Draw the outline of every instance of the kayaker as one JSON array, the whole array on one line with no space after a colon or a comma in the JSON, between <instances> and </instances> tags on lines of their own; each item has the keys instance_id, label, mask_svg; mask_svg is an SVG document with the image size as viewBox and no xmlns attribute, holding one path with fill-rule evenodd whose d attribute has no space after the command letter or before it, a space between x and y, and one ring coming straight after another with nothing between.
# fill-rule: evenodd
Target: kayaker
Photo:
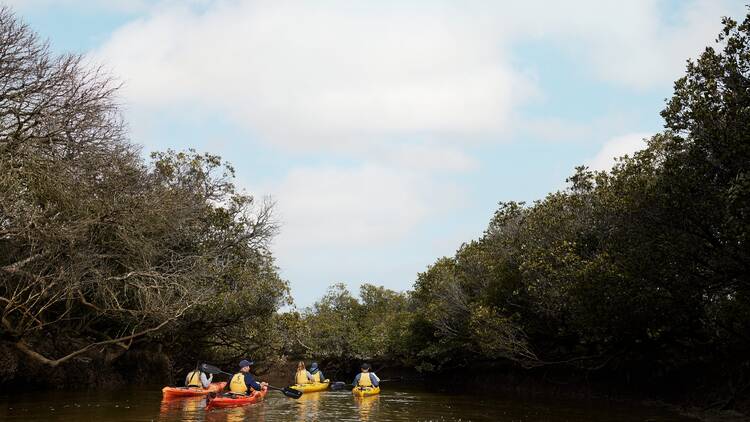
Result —
<instances>
[{"instance_id":1,"label":"kayaker","mask_svg":"<svg viewBox=\"0 0 750 422\"><path fill-rule=\"evenodd\" d=\"M297 370L295 374L295 384L307 384L313 382L313 377L311 373L306 370L305 364L303 361L299 361L297 366Z\"/></svg>"},{"instance_id":2,"label":"kayaker","mask_svg":"<svg viewBox=\"0 0 750 422\"><path fill-rule=\"evenodd\" d=\"M312 362L311 366L310 373L312 376L312 381L318 383L322 382L325 380L324 376L322 372L319 368L317 362Z\"/></svg>"},{"instance_id":3,"label":"kayaker","mask_svg":"<svg viewBox=\"0 0 750 422\"><path fill-rule=\"evenodd\" d=\"M239 364L240 371L231 377L229 387L231 392L237 394L247 394L251 389L258 391L269 384L265 382L258 383L250 372L250 368L254 363L253 361L243 360Z\"/></svg>"},{"instance_id":4,"label":"kayaker","mask_svg":"<svg viewBox=\"0 0 750 422\"><path fill-rule=\"evenodd\" d=\"M361 373L357 374L352 384L358 387L372 387L370 386L378 387L380 380L375 373L369 372L370 368L370 365L366 363L361 364Z\"/></svg>"},{"instance_id":5,"label":"kayaker","mask_svg":"<svg viewBox=\"0 0 750 422\"><path fill-rule=\"evenodd\" d=\"M207 378L205 373L198 368L200 367L196 367L196 369L188 373L185 380L185 386L189 388L193 387L198 388L208 388L212 380L213 374L210 374Z\"/></svg>"}]
</instances>

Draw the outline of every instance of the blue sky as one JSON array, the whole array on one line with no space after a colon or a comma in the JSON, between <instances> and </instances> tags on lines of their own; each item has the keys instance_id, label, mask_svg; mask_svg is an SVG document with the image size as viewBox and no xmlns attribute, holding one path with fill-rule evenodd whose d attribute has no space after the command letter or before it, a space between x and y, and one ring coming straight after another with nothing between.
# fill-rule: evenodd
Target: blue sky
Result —
<instances>
[{"instance_id":1,"label":"blue sky","mask_svg":"<svg viewBox=\"0 0 750 422\"><path fill-rule=\"evenodd\" d=\"M398 290L409 290L417 274L441 256L452 255L461 243L480 236L500 200L532 201L564 186L564 180L580 163L606 170L614 157L640 149L641 139L662 129L659 113L688 57L694 57L717 36L721 16L741 17L745 12L742 1L572 1L568 2L390 1L318 1L314 2L175 0L115 0L97 3L80 0L5 1L59 52L84 52L125 84L121 93L133 141L144 145L144 151L193 148L223 155L238 169L238 184L257 196L271 195L283 228L273 246L282 275L289 280L297 307L309 306L331 283L346 282L354 291L361 282L375 283Z\"/></svg>"}]
</instances>

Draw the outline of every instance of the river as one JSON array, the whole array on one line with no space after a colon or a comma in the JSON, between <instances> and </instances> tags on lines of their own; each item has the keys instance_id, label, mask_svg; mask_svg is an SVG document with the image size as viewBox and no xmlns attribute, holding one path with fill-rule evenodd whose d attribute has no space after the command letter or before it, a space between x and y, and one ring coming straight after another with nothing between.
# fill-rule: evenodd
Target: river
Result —
<instances>
[{"instance_id":1,"label":"river","mask_svg":"<svg viewBox=\"0 0 750 422\"><path fill-rule=\"evenodd\" d=\"M297 401L275 391L269 392L264 402L237 408L206 411L204 398L162 400L159 389L143 389L115 392L75 392L59 391L46 393L0 394L0 420L5 421L272 421L446 421L540 421L551 422L574 421L588 422L597 421L651 421L655 422L684 421L688 419L660 407L642 406L630 403L591 400L587 401L549 400L510 397L502 395L452 394L430 392L416 386L390 384L378 397L354 398L349 391L333 391L305 394Z\"/></svg>"}]
</instances>

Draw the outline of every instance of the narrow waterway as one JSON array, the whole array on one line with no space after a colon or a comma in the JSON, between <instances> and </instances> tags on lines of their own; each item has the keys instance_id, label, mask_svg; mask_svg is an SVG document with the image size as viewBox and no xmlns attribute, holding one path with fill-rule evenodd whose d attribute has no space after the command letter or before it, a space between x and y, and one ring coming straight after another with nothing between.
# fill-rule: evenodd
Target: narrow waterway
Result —
<instances>
[{"instance_id":1,"label":"narrow waterway","mask_svg":"<svg viewBox=\"0 0 750 422\"><path fill-rule=\"evenodd\" d=\"M204 398L173 399L163 402L160 390L132 390L117 392L65 392L10 394L3 392L0 396L0 421L274 421L465 421L542 421L551 422L574 421L650 421L654 422L685 421L685 417L670 412L663 408L604 401L584 401L521 399L499 395L447 394L428 392L420 388L394 384L384 389L381 395L362 399L353 397L349 391L333 391L305 394L298 400L290 399L277 392L269 392L264 402L243 407L206 411Z\"/></svg>"}]
</instances>

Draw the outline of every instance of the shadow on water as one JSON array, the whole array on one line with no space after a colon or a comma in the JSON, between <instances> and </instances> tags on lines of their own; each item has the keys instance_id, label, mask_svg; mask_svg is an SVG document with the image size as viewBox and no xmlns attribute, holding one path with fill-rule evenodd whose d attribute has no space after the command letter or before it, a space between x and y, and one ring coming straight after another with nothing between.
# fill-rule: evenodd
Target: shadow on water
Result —
<instances>
[{"instance_id":1,"label":"shadow on water","mask_svg":"<svg viewBox=\"0 0 750 422\"><path fill-rule=\"evenodd\" d=\"M507 395L481 395L462 393L451 394L427 391L417 386L390 384L379 396L358 398L347 391L331 391L305 394L298 400L290 399L276 392L269 392L264 402L237 408L205 410L206 398L187 398L163 400L159 390L125 390L114 393L102 392L63 392L8 394L0 395L0 421L198 421L218 422L263 421L379 421L390 422L413 421L511 421L531 422L546 421L552 422L575 421L589 422L598 421L643 421L664 422L683 421L687 418L657 407L646 407L628 403L586 400L550 400L512 397Z\"/></svg>"}]
</instances>

